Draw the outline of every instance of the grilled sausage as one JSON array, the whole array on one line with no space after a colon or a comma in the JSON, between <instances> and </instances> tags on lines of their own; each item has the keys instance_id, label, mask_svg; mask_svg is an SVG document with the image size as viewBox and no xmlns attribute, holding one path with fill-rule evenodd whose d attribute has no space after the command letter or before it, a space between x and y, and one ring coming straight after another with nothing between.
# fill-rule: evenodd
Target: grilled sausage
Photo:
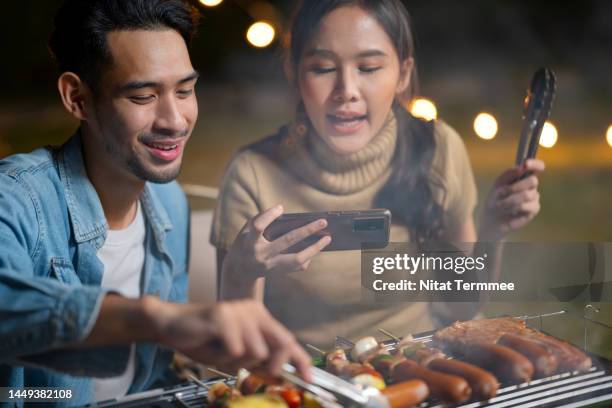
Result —
<instances>
[{"instance_id":1,"label":"grilled sausage","mask_svg":"<svg viewBox=\"0 0 612 408\"><path fill-rule=\"evenodd\" d=\"M426 366L433 370L455 375L462 377L467 381L472 390L473 395L479 399L488 399L492 398L496 395L499 385L497 379L489 372L481 368L471 364L454 359L448 359L438 358L433 360Z\"/></svg>"},{"instance_id":2,"label":"grilled sausage","mask_svg":"<svg viewBox=\"0 0 612 408\"><path fill-rule=\"evenodd\" d=\"M389 386L382 390L382 393L387 399L391 408L404 408L411 407L418 404L427 398L429 394L429 390L425 382L418 379L414 379Z\"/></svg>"},{"instance_id":3,"label":"grilled sausage","mask_svg":"<svg viewBox=\"0 0 612 408\"><path fill-rule=\"evenodd\" d=\"M479 342L474 342L464 346L463 350L465 360L492 372L499 379L503 382L517 383L529 381L533 377L534 368L531 362L523 355L505 346L495 344Z\"/></svg>"},{"instance_id":4,"label":"grilled sausage","mask_svg":"<svg viewBox=\"0 0 612 408\"><path fill-rule=\"evenodd\" d=\"M254 394L261 391L265 388L265 381L260 377L253 374L250 374L240 382L239 389L242 395L249 395Z\"/></svg>"},{"instance_id":5,"label":"grilled sausage","mask_svg":"<svg viewBox=\"0 0 612 408\"><path fill-rule=\"evenodd\" d=\"M546 377L551 375L557 370L557 359L553 354L549 352L545 346L537 342L516 334L506 333L498 340L498 344L508 347L520 353L529 359L534 367L536 378Z\"/></svg>"},{"instance_id":6,"label":"grilled sausage","mask_svg":"<svg viewBox=\"0 0 612 408\"><path fill-rule=\"evenodd\" d=\"M399 356L394 356L381 354L371 359L368 363L372 365L386 380L391 378L391 375L394 365L403 360L403 357Z\"/></svg>"},{"instance_id":7,"label":"grilled sausage","mask_svg":"<svg viewBox=\"0 0 612 408\"><path fill-rule=\"evenodd\" d=\"M422 366L411 360L405 360L393 366L392 377L394 381L400 382L412 379L420 379L424 381L429 388L431 395L445 402L456 403L460 403L469 399L471 395L471 390L467 382L462 378L457 376L431 370Z\"/></svg>"},{"instance_id":8,"label":"grilled sausage","mask_svg":"<svg viewBox=\"0 0 612 408\"><path fill-rule=\"evenodd\" d=\"M572 371L576 370L581 371L587 371L592 365L591 358L582 351L569 343L538 332L538 335L530 335L529 339L545 347L548 351L554 355L557 360L558 366L558 371Z\"/></svg>"}]
</instances>

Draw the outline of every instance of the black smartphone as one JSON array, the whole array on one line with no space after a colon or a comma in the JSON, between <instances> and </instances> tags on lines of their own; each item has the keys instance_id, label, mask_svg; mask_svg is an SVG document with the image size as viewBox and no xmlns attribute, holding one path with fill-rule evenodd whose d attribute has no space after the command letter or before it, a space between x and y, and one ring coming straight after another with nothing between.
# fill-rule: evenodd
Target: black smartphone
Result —
<instances>
[{"instance_id":1,"label":"black smartphone","mask_svg":"<svg viewBox=\"0 0 612 408\"><path fill-rule=\"evenodd\" d=\"M267 240L272 241L297 228L301 227L319 219L326 219L328 224L326 228L316 233L287 249L285 253L297 253L313 244L323 237L329 235L332 239L331 243L322 251L356 250L364 248L382 248L388 245L391 221L391 212L387 209L371 209L369 210L341 211L298 213L284 214L269 225L264 232L264 236Z\"/></svg>"}]
</instances>

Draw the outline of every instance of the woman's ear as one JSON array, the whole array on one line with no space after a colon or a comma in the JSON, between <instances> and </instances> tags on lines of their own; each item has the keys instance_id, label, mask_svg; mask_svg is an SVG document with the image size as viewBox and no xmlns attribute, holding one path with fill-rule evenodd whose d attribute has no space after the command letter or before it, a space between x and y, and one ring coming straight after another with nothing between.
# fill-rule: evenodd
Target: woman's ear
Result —
<instances>
[{"instance_id":1,"label":"woman's ear","mask_svg":"<svg viewBox=\"0 0 612 408\"><path fill-rule=\"evenodd\" d=\"M292 94L298 105L302 103L301 98L298 80L298 74L294 68L294 66L292 62L289 58L285 58L283 65L284 72L291 90Z\"/></svg>"},{"instance_id":2,"label":"woman's ear","mask_svg":"<svg viewBox=\"0 0 612 408\"><path fill-rule=\"evenodd\" d=\"M396 94L400 94L406 91L410 85L414 64L414 60L411 56L400 63L400 77L398 83L397 90Z\"/></svg>"},{"instance_id":3,"label":"woman's ear","mask_svg":"<svg viewBox=\"0 0 612 408\"><path fill-rule=\"evenodd\" d=\"M285 58L283 63L283 67L284 73L290 85L294 87L296 86L296 79L297 81L296 75L294 72L293 65L289 58Z\"/></svg>"},{"instance_id":4,"label":"woman's ear","mask_svg":"<svg viewBox=\"0 0 612 408\"><path fill-rule=\"evenodd\" d=\"M89 90L85 83L81 80L79 76L72 72L65 72L60 75L57 85L62 102L67 111L79 120L87 120L86 107L86 101L89 94Z\"/></svg>"}]
</instances>

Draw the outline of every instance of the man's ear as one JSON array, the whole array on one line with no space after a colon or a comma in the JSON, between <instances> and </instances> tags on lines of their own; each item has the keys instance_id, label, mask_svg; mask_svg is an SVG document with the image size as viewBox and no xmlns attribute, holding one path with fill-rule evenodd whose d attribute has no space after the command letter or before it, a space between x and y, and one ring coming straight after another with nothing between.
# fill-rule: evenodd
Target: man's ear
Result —
<instances>
[{"instance_id":1,"label":"man's ear","mask_svg":"<svg viewBox=\"0 0 612 408\"><path fill-rule=\"evenodd\" d=\"M411 78L414 65L414 58L410 57L400 63L400 77L397 88L397 94L400 94L407 90L410 85Z\"/></svg>"},{"instance_id":2,"label":"man's ear","mask_svg":"<svg viewBox=\"0 0 612 408\"><path fill-rule=\"evenodd\" d=\"M89 89L79 76L72 72L65 72L60 75L57 85L64 106L68 112L81 121L87 120L86 101L90 95Z\"/></svg>"}]
</instances>

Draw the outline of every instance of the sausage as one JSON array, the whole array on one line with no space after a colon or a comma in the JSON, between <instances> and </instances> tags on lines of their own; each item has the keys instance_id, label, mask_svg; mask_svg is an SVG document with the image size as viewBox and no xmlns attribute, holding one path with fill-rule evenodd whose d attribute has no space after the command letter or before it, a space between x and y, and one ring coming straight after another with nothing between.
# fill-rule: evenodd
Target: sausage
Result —
<instances>
[{"instance_id":1,"label":"sausage","mask_svg":"<svg viewBox=\"0 0 612 408\"><path fill-rule=\"evenodd\" d=\"M481 368L471 364L454 359L435 358L426 366L433 370L455 375L462 377L467 381L472 391L473 395L479 399L488 399L492 398L496 395L499 385L495 376L489 372Z\"/></svg>"},{"instance_id":2,"label":"sausage","mask_svg":"<svg viewBox=\"0 0 612 408\"><path fill-rule=\"evenodd\" d=\"M429 388L431 395L445 402L456 403L460 403L469 399L471 395L471 390L466 380L460 377L431 370L422 366L411 360L405 360L393 366L392 377L395 382L400 382L412 379L420 379L424 381Z\"/></svg>"},{"instance_id":3,"label":"sausage","mask_svg":"<svg viewBox=\"0 0 612 408\"><path fill-rule=\"evenodd\" d=\"M403 357L399 356L395 356L380 354L369 361L370 364L382 375L384 379L390 379L393 368L393 366L399 362L399 361L403 361Z\"/></svg>"},{"instance_id":4,"label":"sausage","mask_svg":"<svg viewBox=\"0 0 612 408\"><path fill-rule=\"evenodd\" d=\"M253 374L251 374L242 380L239 389L242 395L249 395L257 393L261 391L265 388L265 383L263 379Z\"/></svg>"},{"instance_id":5,"label":"sausage","mask_svg":"<svg viewBox=\"0 0 612 408\"><path fill-rule=\"evenodd\" d=\"M478 342L466 344L463 350L465 360L492 372L497 378L503 382L518 383L529 381L532 377L534 372L534 368L531 362L523 355L505 346L490 343Z\"/></svg>"},{"instance_id":6,"label":"sausage","mask_svg":"<svg viewBox=\"0 0 612 408\"><path fill-rule=\"evenodd\" d=\"M425 382L419 379L415 379L398 383L387 387L380 392L387 398L390 408L404 408L411 407L418 404L424 400L429 396L429 390Z\"/></svg>"},{"instance_id":7,"label":"sausage","mask_svg":"<svg viewBox=\"0 0 612 408\"><path fill-rule=\"evenodd\" d=\"M506 333L498 340L498 344L508 347L518 352L528 358L534 366L535 374L536 378L546 377L554 374L557 368L557 359L553 354L549 352L545 346L537 342L516 334Z\"/></svg>"},{"instance_id":8,"label":"sausage","mask_svg":"<svg viewBox=\"0 0 612 408\"><path fill-rule=\"evenodd\" d=\"M541 333L535 335L529 336L529 339L542 345L543 346L556 357L559 371L572 371L576 370L581 371L587 371L592 365L591 358L579 349L571 344Z\"/></svg>"},{"instance_id":9,"label":"sausage","mask_svg":"<svg viewBox=\"0 0 612 408\"><path fill-rule=\"evenodd\" d=\"M326 370L335 375L338 375L342 370L345 365L349 364L346 354L343 349L336 349L326 355Z\"/></svg>"}]
</instances>

